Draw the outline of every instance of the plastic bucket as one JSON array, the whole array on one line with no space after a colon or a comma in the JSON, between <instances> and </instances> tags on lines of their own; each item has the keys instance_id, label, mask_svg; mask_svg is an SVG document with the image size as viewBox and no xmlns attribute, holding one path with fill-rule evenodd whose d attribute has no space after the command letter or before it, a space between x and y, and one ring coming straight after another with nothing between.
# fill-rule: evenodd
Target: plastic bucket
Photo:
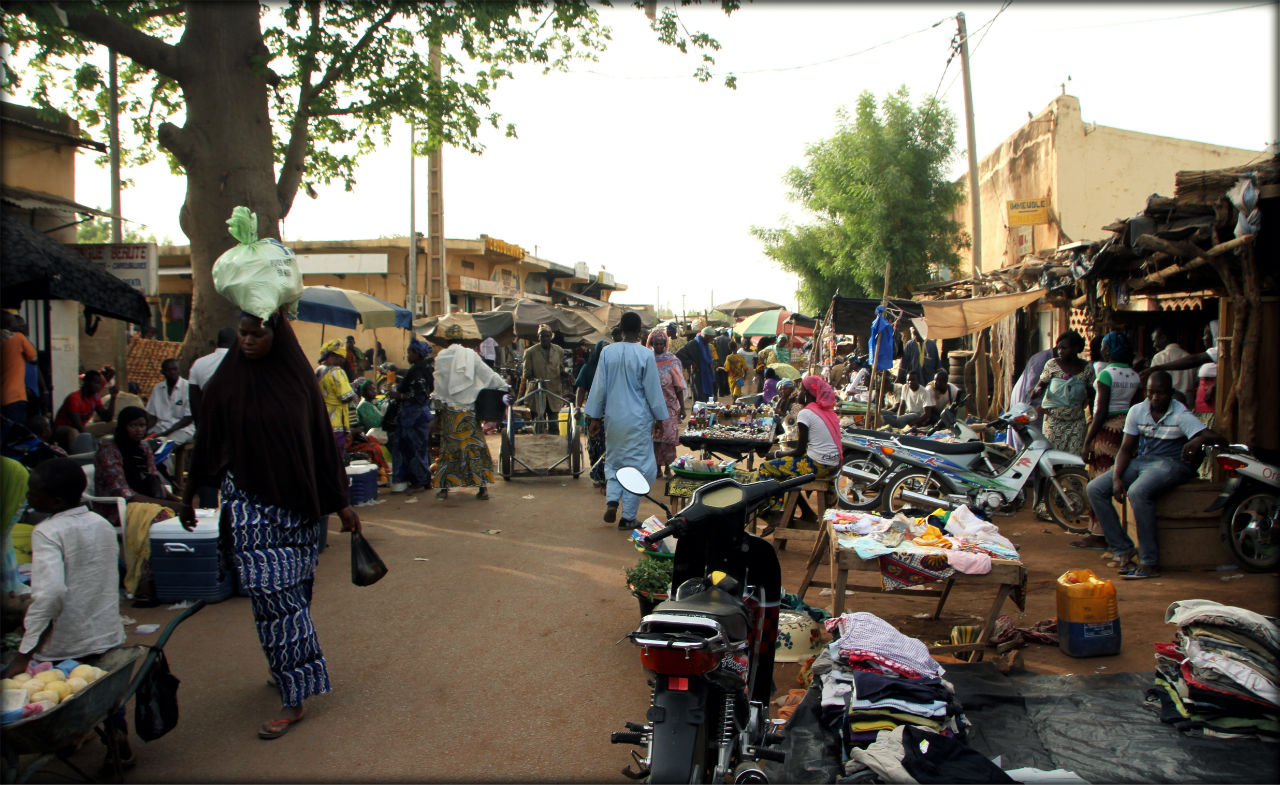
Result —
<instances>
[{"instance_id":1,"label":"plastic bucket","mask_svg":"<svg viewBox=\"0 0 1280 785\"><path fill-rule=\"evenodd\" d=\"M1121 628L1115 589L1111 581L1100 579L1089 569L1068 571L1058 578L1056 590L1059 643L1061 650L1070 656L1077 657L1101 656L1119 654L1121 647Z\"/></svg>"}]
</instances>

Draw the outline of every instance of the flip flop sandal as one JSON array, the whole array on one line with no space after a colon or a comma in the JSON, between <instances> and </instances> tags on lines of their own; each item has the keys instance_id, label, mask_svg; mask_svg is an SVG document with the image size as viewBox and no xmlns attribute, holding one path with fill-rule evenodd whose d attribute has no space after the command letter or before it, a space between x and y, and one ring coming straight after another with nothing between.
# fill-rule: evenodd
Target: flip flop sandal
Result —
<instances>
[{"instance_id":1,"label":"flip flop sandal","mask_svg":"<svg viewBox=\"0 0 1280 785\"><path fill-rule=\"evenodd\" d=\"M1132 554L1121 559L1113 556L1107 563L1106 566L1114 568L1119 568L1122 572L1126 569L1132 567L1134 564Z\"/></svg>"},{"instance_id":2,"label":"flip flop sandal","mask_svg":"<svg viewBox=\"0 0 1280 785\"><path fill-rule=\"evenodd\" d=\"M286 734L292 725L299 723L307 716L304 714L292 719L286 719L278 718L270 720L262 725L258 732L259 739L269 740L278 738Z\"/></svg>"},{"instance_id":3,"label":"flip flop sandal","mask_svg":"<svg viewBox=\"0 0 1280 785\"><path fill-rule=\"evenodd\" d=\"M1160 571L1157 565L1140 565L1126 572L1121 573L1122 579L1129 580L1139 580L1160 577Z\"/></svg>"}]
</instances>

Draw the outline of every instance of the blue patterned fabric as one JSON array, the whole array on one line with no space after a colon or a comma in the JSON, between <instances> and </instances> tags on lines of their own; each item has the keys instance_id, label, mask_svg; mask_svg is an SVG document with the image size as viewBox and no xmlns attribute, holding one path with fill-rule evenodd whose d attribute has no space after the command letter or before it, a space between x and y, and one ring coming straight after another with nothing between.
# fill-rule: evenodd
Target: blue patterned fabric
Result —
<instances>
[{"instance_id":1,"label":"blue patterned fabric","mask_svg":"<svg viewBox=\"0 0 1280 785\"><path fill-rule=\"evenodd\" d=\"M228 471L222 484L222 502L228 516L234 561L242 587L249 595L260 641L286 707L299 707L306 698L331 691L330 680L310 612L313 581L319 550L319 529L317 523L281 507L262 503L236 486L232 474Z\"/></svg>"}]
</instances>

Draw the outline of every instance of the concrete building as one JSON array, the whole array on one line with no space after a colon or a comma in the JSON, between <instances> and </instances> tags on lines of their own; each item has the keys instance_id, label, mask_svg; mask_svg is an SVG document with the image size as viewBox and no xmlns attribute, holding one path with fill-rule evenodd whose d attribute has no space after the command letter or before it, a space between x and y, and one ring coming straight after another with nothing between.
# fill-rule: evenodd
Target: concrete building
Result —
<instances>
[{"instance_id":1,"label":"concrete building","mask_svg":"<svg viewBox=\"0 0 1280 785\"><path fill-rule=\"evenodd\" d=\"M1104 227L1118 218L1129 218L1152 193L1169 194L1178 170L1211 170L1250 163L1265 153L1112 128L1083 120L1079 99L1063 93L980 161L979 170L981 206L981 268L988 270L1018 263L1022 256L1033 251L1106 236ZM1045 222L1011 227L1008 202L1022 202L1028 217L1043 199ZM955 217L965 231L971 232L971 210L967 198L956 210ZM966 249L961 251L961 277L972 273L972 254ZM968 191L967 176L960 181Z\"/></svg>"},{"instance_id":2,"label":"concrete building","mask_svg":"<svg viewBox=\"0 0 1280 785\"><path fill-rule=\"evenodd\" d=\"M607 303L613 292L625 290L606 269L591 274L585 261L571 267L534 256L521 247L483 234L478 239L446 239L444 280L452 312L489 311L505 300L523 297L548 303L596 306ZM285 242L295 253L306 285L327 285L361 291L401 306L406 302L410 250L407 236L364 240ZM162 246L159 250L160 322L155 326L167 340L182 340L190 311L191 277L189 246ZM440 301L441 274L429 269L426 237L418 237L417 292L416 316L430 315L428 303ZM355 330L359 348L372 348L375 340L381 342L393 362L402 360L408 337L402 330L383 329L375 337L361 329ZM302 346L309 351L320 346L321 326L299 322L294 324ZM322 331L326 339L347 334L350 330L328 327Z\"/></svg>"}]
</instances>

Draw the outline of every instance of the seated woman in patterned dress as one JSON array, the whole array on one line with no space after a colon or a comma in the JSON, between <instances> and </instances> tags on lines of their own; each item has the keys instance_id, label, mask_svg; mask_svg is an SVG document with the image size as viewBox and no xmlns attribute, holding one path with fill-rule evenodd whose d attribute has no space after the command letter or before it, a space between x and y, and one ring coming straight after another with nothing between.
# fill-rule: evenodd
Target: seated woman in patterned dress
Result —
<instances>
[{"instance_id":1,"label":"seated woman in patterned dress","mask_svg":"<svg viewBox=\"0 0 1280 785\"><path fill-rule=\"evenodd\" d=\"M838 416L834 413L835 394L829 383L820 377L810 375L801 380L798 402L803 407L797 417L797 439L794 448L778 448L771 455L771 459L761 465L759 473L762 478L786 479L812 473L817 480L836 476L842 461L842 444Z\"/></svg>"}]
</instances>

